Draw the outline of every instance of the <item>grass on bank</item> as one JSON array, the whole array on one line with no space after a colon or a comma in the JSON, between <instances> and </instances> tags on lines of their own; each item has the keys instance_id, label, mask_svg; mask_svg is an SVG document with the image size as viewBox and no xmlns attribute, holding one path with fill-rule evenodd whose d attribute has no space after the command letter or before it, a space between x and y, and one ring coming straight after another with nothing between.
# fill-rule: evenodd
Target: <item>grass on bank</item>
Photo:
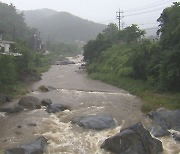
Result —
<instances>
[{"instance_id":1,"label":"grass on bank","mask_svg":"<svg viewBox=\"0 0 180 154\"><path fill-rule=\"evenodd\" d=\"M142 112L147 113L153 110L157 109L161 107L173 110L174 109L180 109L180 93L158 93L156 89L148 84L147 82L140 80L136 80L129 78L117 77L117 76L113 74L103 73L92 73L88 75L94 79L100 80L109 84L116 86L125 90L131 93L132 94L137 96L142 99L143 103L142 108L141 107Z\"/></svg>"}]
</instances>

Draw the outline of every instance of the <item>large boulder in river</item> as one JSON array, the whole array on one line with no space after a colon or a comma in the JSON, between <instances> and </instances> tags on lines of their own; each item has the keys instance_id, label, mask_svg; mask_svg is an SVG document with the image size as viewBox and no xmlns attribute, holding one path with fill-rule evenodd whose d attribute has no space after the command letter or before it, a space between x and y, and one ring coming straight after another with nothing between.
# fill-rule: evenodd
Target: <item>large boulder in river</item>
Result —
<instances>
[{"instance_id":1,"label":"large boulder in river","mask_svg":"<svg viewBox=\"0 0 180 154\"><path fill-rule=\"evenodd\" d=\"M156 137L158 137L169 136L170 134L170 132L165 128L159 125L155 125L155 127L154 125L151 131L151 134Z\"/></svg>"},{"instance_id":2,"label":"large boulder in river","mask_svg":"<svg viewBox=\"0 0 180 154\"><path fill-rule=\"evenodd\" d=\"M5 94L1 94L0 92L0 105L2 105L7 102L11 102L12 101L10 97Z\"/></svg>"},{"instance_id":3,"label":"large boulder in river","mask_svg":"<svg viewBox=\"0 0 180 154\"><path fill-rule=\"evenodd\" d=\"M50 86L46 86L42 85L38 88L41 92L48 92L54 90L58 90L55 88Z\"/></svg>"},{"instance_id":4,"label":"large boulder in river","mask_svg":"<svg viewBox=\"0 0 180 154\"><path fill-rule=\"evenodd\" d=\"M179 131L180 131L180 110L175 110L173 111L162 108L160 109L156 110L158 111L153 111L148 114L148 116L152 119L153 125L158 125L162 127L164 129L173 129Z\"/></svg>"},{"instance_id":5,"label":"large boulder in river","mask_svg":"<svg viewBox=\"0 0 180 154\"><path fill-rule=\"evenodd\" d=\"M41 103L39 99L35 97L31 96L25 96L21 98L18 103L19 105L25 107L23 108L32 109L40 109L41 107Z\"/></svg>"},{"instance_id":6,"label":"large boulder in river","mask_svg":"<svg viewBox=\"0 0 180 154\"><path fill-rule=\"evenodd\" d=\"M79 117L72 119L72 123L75 124L79 125L81 127L85 127L83 128L90 129L101 130L111 128L116 126L115 120L110 116L108 115L101 114L99 115L90 115L82 117Z\"/></svg>"},{"instance_id":7,"label":"large boulder in river","mask_svg":"<svg viewBox=\"0 0 180 154\"><path fill-rule=\"evenodd\" d=\"M43 136L39 137L35 140L28 144L23 145L8 149L4 151L4 154L43 154L45 152L47 145L47 140L43 137L41 137Z\"/></svg>"},{"instance_id":8,"label":"large boulder in river","mask_svg":"<svg viewBox=\"0 0 180 154\"><path fill-rule=\"evenodd\" d=\"M172 134L172 135L175 141L179 141L180 143L180 132L175 132L173 133Z\"/></svg>"},{"instance_id":9,"label":"large boulder in river","mask_svg":"<svg viewBox=\"0 0 180 154\"><path fill-rule=\"evenodd\" d=\"M65 105L61 104L50 104L49 106L48 104L46 111L49 113L55 113L63 111L68 109L69 111L69 107Z\"/></svg>"},{"instance_id":10,"label":"large boulder in river","mask_svg":"<svg viewBox=\"0 0 180 154\"><path fill-rule=\"evenodd\" d=\"M120 133L116 134L116 135L109 138L105 140L101 146L101 148L114 153L123 154L156 154L163 151L163 149L161 141L151 137L150 133L145 129L141 123L138 123L134 125L125 129L121 130Z\"/></svg>"},{"instance_id":11,"label":"large boulder in river","mask_svg":"<svg viewBox=\"0 0 180 154\"><path fill-rule=\"evenodd\" d=\"M6 107L0 108L0 112L3 112L11 114L16 113L17 113L23 110L23 106L22 108L20 105L16 105L11 107Z\"/></svg>"},{"instance_id":12,"label":"large boulder in river","mask_svg":"<svg viewBox=\"0 0 180 154\"><path fill-rule=\"evenodd\" d=\"M42 107L43 106L47 106L52 104L52 103L51 99L43 99L41 102Z\"/></svg>"}]
</instances>

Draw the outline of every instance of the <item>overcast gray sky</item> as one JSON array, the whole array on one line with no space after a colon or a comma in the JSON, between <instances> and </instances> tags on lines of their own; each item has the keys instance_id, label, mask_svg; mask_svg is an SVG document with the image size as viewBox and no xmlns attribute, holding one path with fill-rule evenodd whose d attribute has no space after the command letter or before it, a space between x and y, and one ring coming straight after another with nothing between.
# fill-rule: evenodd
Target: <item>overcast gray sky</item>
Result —
<instances>
[{"instance_id":1,"label":"overcast gray sky","mask_svg":"<svg viewBox=\"0 0 180 154\"><path fill-rule=\"evenodd\" d=\"M165 8L172 5L173 0L0 0L0 1L10 4L8 3L12 3L15 5L17 9L24 10L31 10L45 8L53 9L59 11L64 11L72 13L72 14L95 22L107 24L111 22L113 22L117 23L116 17L116 13L119 9L119 8L124 12L124 16L123 21L125 26L127 26L131 24L137 24L142 28L153 27L157 25L156 19L159 17L161 12L162 12L163 8ZM178 1L179 3L179 0L175 0L176 2Z\"/></svg>"}]
</instances>

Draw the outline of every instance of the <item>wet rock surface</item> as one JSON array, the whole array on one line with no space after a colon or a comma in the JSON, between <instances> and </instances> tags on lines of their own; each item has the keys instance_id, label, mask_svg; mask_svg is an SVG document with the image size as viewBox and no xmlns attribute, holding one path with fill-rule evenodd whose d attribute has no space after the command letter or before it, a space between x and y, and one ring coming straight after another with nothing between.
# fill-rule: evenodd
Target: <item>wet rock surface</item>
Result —
<instances>
[{"instance_id":1,"label":"wet rock surface","mask_svg":"<svg viewBox=\"0 0 180 154\"><path fill-rule=\"evenodd\" d=\"M105 140L101 146L101 148L111 152L121 154L119 153L126 154L156 154L163 151L163 149L161 141L151 137L150 133L145 129L141 123L138 123L121 131L117 134L116 135Z\"/></svg>"},{"instance_id":2,"label":"wet rock surface","mask_svg":"<svg viewBox=\"0 0 180 154\"><path fill-rule=\"evenodd\" d=\"M158 111L153 111L148 114L149 118L153 119L152 120L153 127L152 128L151 133L156 137L161 137L165 136L170 135L170 132L167 130L172 129L178 131L180 131L180 110L176 110L172 111L165 109L161 108L161 109L156 110ZM174 138L175 140L175 137Z\"/></svg>"},{"instance_id":3,"label":"wet rock surface","mask_svg":"<svg viewBox=\"0 0 180 154\"><path fill-rule=\"evenodd\" d=\"M23 111L23 107L19 105L16 105L12 107L6 107L0 108L0 112L3 112L11 114L16 113Z\"/></svg>"},{"instance_id":4,"label":"wet rock surface","mask_svg":"<svg viewBox=\"0 0 180 154\"><path fill-rule=\"evenodd\" d=\"M43 85L39 87L39 90L42 92L48 92L50 90L45 86Z\"/></svg>"},{"instance_id":5,"label":"wet rock surface","mask_svg":"<svg viewBox=\"0 0 180 154\"><path fill-rule=\"evenodd\" d=\"M88 65L84 64L80 64L82 65L78 68L81 69L86 69L86 66Z\"/></svg>"},{"instance_id":6,"label":"wet rock surface","mask_svg":"<svg viewBox=\"0 0 180 154\"><path fill-rule=\"evenodd\" d=\"M159 109L156 111L150 112L148 115L152 120L153 123L161 126L164 128L169 129L174 129L178 131L180 131L180 110L175 110L173 111L162 108L160 109Z\"/></svg>"},{"instance_id":7,"label":"wet rock surface","mask_svg":"<svg viewBox=\"0 0 180 154\"><path fill-rule=\"evenodd\" d=\"M38 89L42 92L48 92L54 90L58 90L56 88L49 86L41 85Z\"/></svg>"},{"instance_id":8,"label":"wet rock surface","mask_svg":"<svg viewBox=\"0 0 180 154\"><path fill-rule=\"evenodd\" d=\"M41 103L39 99L33 96L25 96L21 98L18 103L19 105L27 109L40 109L41 107Z\"/></svg>"},{"instance_id":9,"label":"wet rock surface","mask_svg":"<svg viewBox=\"0 0 180 154\"><path fill-rule=\"evenodd\" d=\"M19 146L13 148L7 149L4 151L4 154L43 154L47 146L47 140L42 136L40 137L39 137L33 141L31 143Z\"/></svg>"},{"instance_id":10,"label":"wet rock surface","mask_svg":"<svg viewBox=\"0 0 180 154\"><path fill-rule=\"evenodd\" d=\"M157 125L153 126L153 127L151 131L151 134L156 137L161 137L170 135L170 133L167 129L162 127L163 126Z\"/></svg>"},{"instance_id":11,"label":"wet rock surface","mask_svg":"<svg viewBox=\"0 0 180 154\"><path fill-rule=\"evenodd\" d=\"M101 130L111 128L116 126L115 120L110 116L108 115L88 115L90 116L79 117L72 119L72 123L75 124L79 125L81 127L85 127L83 128L90 129Z\"/></svg>"},{"instance_id":12,"label":"wet rock surface","mask_svg":"<svg viewBox=\"0 0 180 154\"><path fill-rule=\"evenodd\" d=\"M42 106L47 106L52 104L52 103L51 99L43 99L41 102Z\"/></svg>"},{"instance_id":13,"label":"wet rock surface","mask_svg":"<svg viewBox=\"0 0 180 154\"><path fill-rule=\"evenodd\" d=\"M69 109L69 107L65 105L61 104L50 104L49 106L48 104L46 111L49 113L55 113L63 111Z\"/></svg>"},{"instance_id":14,"label":"wet rock surface","mask_svg":"<svg viewBox=\"0 0 180 154\"><path fill-rule=\"evenodd\" d=\"M29 123L28 126L32 127L36 127L38 125L35 123Z\"/></svg>"},{"instance_id":15,"label":"wet rock surface","mask_svg":"<svg viewBox=\"0 0 180 154\"><path fill-rule=\"evenodd\" d=\"M172 133L172 135L175 141L179 141L180 143L180 133Z\"/></svg>"}]
</instances>

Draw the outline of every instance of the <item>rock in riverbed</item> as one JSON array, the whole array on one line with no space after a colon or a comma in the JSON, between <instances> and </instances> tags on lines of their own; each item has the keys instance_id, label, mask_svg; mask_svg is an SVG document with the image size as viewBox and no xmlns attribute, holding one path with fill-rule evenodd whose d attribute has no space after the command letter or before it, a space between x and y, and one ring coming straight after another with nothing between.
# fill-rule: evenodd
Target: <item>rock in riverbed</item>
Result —
<instances>
[{"instance_id":1,"label":"rock in riverbed","mask_svg":"<svg viewBox=\"0 0 180 154\"><path fill-rule=\"evenodd\" d=\"M22 108L20 105L16 105L12 107L10 107L0 108L0 112L3 112L11 114L13 113L17 113L23 110L23 106Z\"/></svg>"},{"instance_id":2,"label":"rock in riverbed","mask_svg":"<svg viewBox=\"0 0 180 154\"><path fill-rule=\"evenodd\" d=\"M180 131L180 110L176 110L172 111L162 108L161 108L156 111L150 112L148 115L152 120L154 124L156 124L162 126L164 128L169 129L173 129L179 131Z\"/></svg>"},{"instance_id":3,"label":"rock in riverbed","mask_svg":"<svg viewBox=\"0 0 180 154\"><path fill-rule=\"evenodd\" d=\"M180 133L179 133L175 132L177 133L172 133L172 135L175 141L179 141L180 143Z\"/></svg>"},{"instance_id":4,"label":"rock in riverbed","mask_svg":"<svg viewBox=\"0 0 180 154\"><path fill-rule=\"evenodd\" d=\"M162 127L163 126L157 125L153 126L153 127L151 131L151 134L156 137L161 137L170 135L170 133L167 129Z\"/></svg>"},{"instance_id":5,"label":"rock in riverbed","mask_svg":"<svg viewBox=\"0 0 180 154\"><path fill-rule=\"evenodd\" d=\"M58 90L55 88L50 86L46 86L42 85L38 88L41 92L48 92L54 90Z\"/></svg>"},{"instance_id":6,"label":"rock in riverbed","mask_svg":"<svg viewBox=\"0 0 180 154\"><path fill-rule=\"evenodd\" d=\"M42 105L45 106L51 105L52 103L51 99L43 99L41 102Z\"/></svg>"},{"instance_id":7,"label":"rock in riverbed","mask_svg":"<svg viewBox=\"0 0 180 154\"><path fill-rule=\"evenodd\" d=\"M29 109L40 109L41 107L41 103L39 99L35 97L31 96L26 96L22 97L19 101L18 104L23 107Z\"/></svg>"},{"instance_id":8,"label":"rock in riverbed","mask_svg":"<svg viewBox=\"0 0 180 154\"><path fill-rule=\"evenodd\" d=\"M141 123L138 123L134 125L125 129L121 130L120 133L116 134L116 135L105 140L101 146L101 148L114 153L123 154L156 154L163 151L163 149L161 141L151 137L150 133L145 129Z\"/></svg>"},{"instance_id":9,"label":"rock in riverbed","mask_svg":"<svg viewBox=\"0 0 180 154\"><path fill-rule=\"evenodd\" d=\"M156 110L158 111L153 111L148 114L148 115L152 120L153 127L151 131L152 135L154 135L156 137L160 137L168 135L170 135L170 131L169 133L168 129L173 129L177 131L180 131L180 110L176 110L172 111L165 109L161 108L161 109Z\"/></svg>"},{"instance_id":10,"label":"rock in riverbed","mask_svg":"<svg viewBox=\"0 0 180 154\"><path fill-rule=\"evenodd\" d=\"M31 143L19 146L13 148L7 149L4 151L4 154L42 154L44 153L47 146L47 140L42 136L40 137L39 137L33 141Z\"/></svg>"},{"instance_id":11,"label":"rock in riverbed","mask_svg":"<svg viewBox=\"0 0 180 154\"><path fill-rule=\"evenodd\" d=\"M79 117L72 119L72 123L75 124L76 124L87 129L91 129L100 130L111 128L116 126L115 120L110 116L108 115L87 115L89 116Z\"/></svg>"},{"instance_id":12,"label":"rock in riverbed","mask_svg":"<svg viewBox=\"0 0 180 154\"><path fill-rule=\"evenodd\" d=\"M46 111L49 113L55 113L63 111L69 109L69 107L65 105L61 104L50 104L49 106L48 104Z\"/></svg>"}]
</instances>

